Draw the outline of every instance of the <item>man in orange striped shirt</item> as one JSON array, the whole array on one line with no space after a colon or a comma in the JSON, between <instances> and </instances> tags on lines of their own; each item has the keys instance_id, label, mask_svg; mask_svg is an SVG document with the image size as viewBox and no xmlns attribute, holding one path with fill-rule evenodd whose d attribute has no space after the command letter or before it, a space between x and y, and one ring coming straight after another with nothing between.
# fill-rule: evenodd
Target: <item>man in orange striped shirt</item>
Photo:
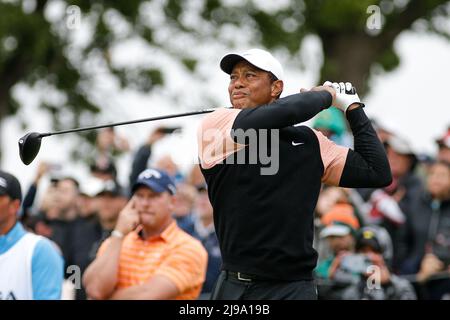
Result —
<instances>
[{"instance_id":1,"label":"man in orange striped shirt","mask_svg":"<svg viewBox=\"0 0 450 320\"><path fill-rule=\"evenodd\" d=\"M88 296L94 299L196 299L200 293L205 277L207 261L207 254L201 243L180 229L172 217L173 205L173 195L175 191L175 185L170 177L163 171L152 169L148 169L141 173L132 188L133 195L131 199L121 212L115 229L112 234L102 245L96 258L85 272L83 280Z\"/></svg>"}]
</instances>

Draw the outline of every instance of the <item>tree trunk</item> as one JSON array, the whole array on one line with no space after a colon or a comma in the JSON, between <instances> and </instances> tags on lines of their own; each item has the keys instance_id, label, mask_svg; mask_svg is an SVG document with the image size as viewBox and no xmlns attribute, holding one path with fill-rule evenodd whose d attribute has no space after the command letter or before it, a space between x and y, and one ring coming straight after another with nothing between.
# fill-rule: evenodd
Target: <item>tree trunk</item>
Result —
<instances>
[{"instance_id":1,"label":"tree trunk","mask_svg":"<svg viewBox=\"0 0 450 320\"><path fill-rule=\"evenodd\" d=\"M357 35L351 36L345 35L335 35L328 37L323 37L324 64L321 70L321 83L327 80L334 82L347 81L352 83L356 88L360 96L364 96L368 91L368 82L371 67L378 56L387 48L383 48L378 45L379 42L367 36Z\"/></svg>"}]
</instances>

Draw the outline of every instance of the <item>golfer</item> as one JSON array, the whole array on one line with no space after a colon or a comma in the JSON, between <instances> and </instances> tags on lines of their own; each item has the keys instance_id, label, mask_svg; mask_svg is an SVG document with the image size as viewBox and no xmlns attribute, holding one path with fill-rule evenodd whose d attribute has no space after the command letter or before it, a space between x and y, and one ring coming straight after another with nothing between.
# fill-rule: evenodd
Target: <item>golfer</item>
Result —
<instances>
[{"instance_id":1,"label":"golfer","mask_svg":"<svg viewBox=\"0 0 450 320\"><path fill-rule=\"evenodd\" d=\"M312 273L317 261L317 254L313 247L313 214L322 183L344 187L382 187L391 184L391 173L384 149L363 110L364 106L350 83L325 83L321 86L279 99L283 89L283 71L279 62L268 52L258 49L253 49L241 54L227 54L220 62L221 69L230 75L228 91L232 108L221 108L207 115L200 124L198 134L200 167L208 186L208 194L214 209L214 220L223 259L222 271L212 295L212 299L317 299L317 292ZM354 136L354 150L336 145L318 132L308 127L294 125L308 120L331 106L341 109L345 114ZM255 162L254 150L260 150L265 142L278 164L276 172L265 174L263 169L267 166L267 159L258 156ZM266 132L266 136L257 134L257 146L244 136L241 132Z\"/></svg>"}]
</instances>

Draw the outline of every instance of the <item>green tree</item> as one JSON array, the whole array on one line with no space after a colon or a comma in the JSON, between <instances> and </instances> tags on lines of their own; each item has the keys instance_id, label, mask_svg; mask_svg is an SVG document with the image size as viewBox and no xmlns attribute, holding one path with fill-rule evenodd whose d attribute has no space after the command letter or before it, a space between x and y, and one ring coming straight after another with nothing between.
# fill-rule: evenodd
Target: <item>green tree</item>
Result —
<instances>
[{"instance_id":1,"label":"green tree","mask_svg":"<svg viewBox=\"0 0 450 320\"><path fill-rule=\"evenodd\" d=\"M379 1L369 0L295 0L275 2L253 1L243 1L232 5L224 6L223 1L207 1L202 12L203 18L212 24L211 32L208 37L220 39L223 26L230 24L237 25L240 30L251 29L253 33L254 45L262 45L270 49L285 48L294 56L299 52L304 38L308 35L316 35L321 39L324 57L324 61L320 71L320 81L345 79L355 84L361 94L368 92L368 81L373 66L379 66L386 71L393 71L399 64L399 58L393 47L394 42L401 32L413 29L416 21L416 28L434 33L450 39L450 32L444 23L450 19L450 2L446 0L383 0ZM182 29L191 31L179 21L184 10L179 1L171 0L165 13ZM237 32L235 38L228 44L233 47L241 36ZM199 30L195 30L199 34L203 33ZM381 22L378 27L375 22ZM379 19L375 18L379 14Z\"/></svg>"},{"instance_id":2,"label":"green tree","mask_svg":"<svg viewBox=\"0 0 450 320\"><path fill-rule=\"evenodd\" d=\"M163 66L117 66L111 60L111 50L117 43L132 38L139 38L156 50L160 50L176 58L195 78L199 57L195 54L197 46L206 46L219 43L231 48L242 44L246 40L248 45L263 46L269 49L284 49L294 57L300 52L303 40L308 35L317 35L321 40L324 58L320 73L320 81L345 79L354 83L362 94L368 91L368 81L373 67L378 66L387 71L393 70L400 62L393 46L395 40L401 32L415 27L449 38L444 21L449 19L450 11L449 1L439 0L338 0L235 1L215 0L196 1L190 0L145 1L77 0L64 2L53 0L0 0L0 124L4 117L16 114L22 105L15 98L14 89L21 85L40 88L44 93L39 102L40 107L48 111L52 116L54 129L93 124L96 118L91 116L100 110L101 100L95 98L96 82L99 70L119 81L121 87L147 92L158 86L165 86ZM74 34L78 27L80 18L88 27L89 37L81 44L77 44ZM191 47L179 43L181 37L191 40ZM369 27L376 27L371 33L367 28L369 18ZM85 136L93 140L92 132ZM380 19L375 18L379 7Z\"/></svg>"}]
</instances>

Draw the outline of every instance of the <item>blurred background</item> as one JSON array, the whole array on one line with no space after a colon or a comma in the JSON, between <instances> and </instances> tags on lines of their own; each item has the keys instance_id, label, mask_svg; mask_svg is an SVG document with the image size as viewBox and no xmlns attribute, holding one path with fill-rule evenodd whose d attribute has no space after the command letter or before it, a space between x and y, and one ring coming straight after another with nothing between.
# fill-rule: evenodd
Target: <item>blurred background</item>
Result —
<instances>
[{"instance_id":1,"label":"blurred background","mask_svg":"<svg viewBox=\"0 0 450 320\"><path fill-rule=\"evenodd\" d=\"M446 97L447 87L446 75L450 69L450 33L449 2L436 0L414 1L401 0L391 1L279 1L275 4L270 1L74 1L0 0L0 130L1 134L0 163L2 168L16 172L23 182L28 183L38 161L25 168L19 160L17 149L18 138L28 131L42 132L211 107L228 106L227 87L228 77L218 67L219 59L229 51L240 51L253 47L262 47L270 50L282 62L287 74L285 95L295 93L302 87L308 88L329 79L336 81L347 80L353 83L367 105L366 112L386 127L407 137L417 152L431 154L437 150L434 141L449 126L450 112ZM37 159L60 163L69 163L78 175L86 175L81 164L92 151L95 144L96 131L47 138ZM171 152L185 171L195 160L195 126L200 117L173 120L183 128L181 134L170 137L170 147L160 153ZM115 129L128 140L130 150L134 150L158 123L145 123ZM122 182L126 179L129 160L125 154L117 159L122 169L119 173Z\"/></svg>"},{"instance_id":2,"label":"blurred background","mask_svg":"<svg viewBox=\"0 0 450 320\"><path fill-rule=\"evenodd\" d=\"M202 116L196 116L46 138L37 159L27 167L20 161L17 140L29 131L45 132L229 105L227 92L228 76L219 69L219 60L227 53L256 47L268 49L283 65L286 75L284 96L298 92L300 88L309 88L327 80L352 82L366 106L365 112L372 118L381 139L401 154L412 155L425 166L438 157L438 151L443 148L448 158L450 115L448 76L450 69L450 1L436 0L339 0L283 0L277 1L197 0L175 1L171 0L127 1L0 0L0 168L17 176L25 189L38 181L37 198L59 178L69 176L77 178L81 189L93 188L92 177L107 180L111 178L124 187L130 183L142 163L167 169L180 181L187 181L197 188L202 182L195 167L197 156L196 128ZM337 143L352 147L352 138L342 114L333 110L306 123L322 131ZM418 169L425 190L428 171ZM342 197L327 196L333 204L342 202ZM30 209L31 217L37 210L37 200ZM361 193L363 202L370 200L370 194ZM387 141L391 137L400 137L401 142ZM100 190L83 192L95 195ZM357 200L345 199L354 206ZM322 213L332 209L328 204ZM397 194L397 203L403 199Z\"/></svg>"}]
</instances>

